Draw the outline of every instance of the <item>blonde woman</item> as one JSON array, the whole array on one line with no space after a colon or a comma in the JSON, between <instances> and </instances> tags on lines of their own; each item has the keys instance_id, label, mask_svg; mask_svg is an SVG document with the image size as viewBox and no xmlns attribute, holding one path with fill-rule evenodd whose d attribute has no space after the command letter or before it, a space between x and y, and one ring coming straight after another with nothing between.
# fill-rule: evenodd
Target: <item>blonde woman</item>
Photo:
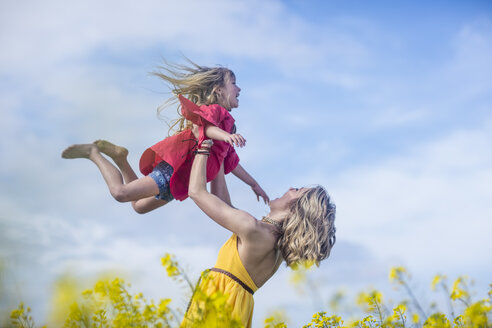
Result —
<instances>
[{"instance_id":1,"label":"blonde woman","mask_svg":"<svg viewBox=\"0 0 492 328\"><path fill-rule=\"evenodd\" d=\"M220 326L217 315L207 310L203 295L224 294L227 298L228 315L231 319L239 321L246 327L251 327L253 308L253 293L267 282L275 273L284 260L289 267L305 262L318 265L320 261L328 257L335 242L335 207L325 189L320 186L309 188L290 188L285 194L269 202L270 212L263 220L258 220L248 213L233 207L206 190L206 172L207 160L210 154L210 142L204 142L194 160L190 177L189 196L211 219L233 233L220 250L215 266L206 273L205 277L201 279L182 322L181 327L207 327ZM219 175L214 182L222 186L223 192L227 194L223 175Z\"/></svg>"},{"instance_id":2,"label":"blonde woman","mask_svg":"<svg viewBox=\"0 0 492 328\"><path fill-rule=\"evenodd\" d=\"M160 72L153 73L168 84L174 95L178 96L181 116L170 129L177 126L177 133L159 142L145 151L140 160L140 171L146 176L139 179L127 161L128 150L104 140L99 140L91 144L82 144L72 145L63 151L62 158L86 158L92 161L100 170L112 196L119 202L130 202L137 213L146 213L164 205L174 199L182 201L188 197L189 175L196 149L205 138L217 140L210 151L210 160L207 167L207 181L213 181L218 174L227 174L231 172L251 187L258 199L262 197L265 203L269 202L268 196L253 177L240 165L234 146L244 147L246 141L240 134L236 134L235 122L229 111L238 107L238 97L241 89L236 85L236 77L232 71L223 67L208 67L200 66L190 61L191 66L166 64ZM173 96L165 102L163 108L167 107L177 98ZM211 191L215 194L222 195L221 191L216 189L214 184ZM111 163L103 154L112 159L116 166Z\"/></svg>"}]
</instances>

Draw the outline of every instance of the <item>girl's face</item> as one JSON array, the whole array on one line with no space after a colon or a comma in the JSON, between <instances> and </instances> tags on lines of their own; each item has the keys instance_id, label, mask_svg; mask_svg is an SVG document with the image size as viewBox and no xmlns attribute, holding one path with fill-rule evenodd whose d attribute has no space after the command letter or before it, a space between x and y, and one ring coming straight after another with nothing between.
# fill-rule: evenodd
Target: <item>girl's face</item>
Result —
<instances>
[{"instance_id":1,"label":"girl's face","mask_svg":"<svg viewBox=\"0 0 492 328\"><path fill-rule=\"evenodd\" d=\"M236 84L236 77L232 74L230 74L226 77L224 86L217 90L218 94L219 104L220 105L229 110L233 108L237 108L239 103L238 99L239 93L241 90Z\"/></svg>"}]
</instances>

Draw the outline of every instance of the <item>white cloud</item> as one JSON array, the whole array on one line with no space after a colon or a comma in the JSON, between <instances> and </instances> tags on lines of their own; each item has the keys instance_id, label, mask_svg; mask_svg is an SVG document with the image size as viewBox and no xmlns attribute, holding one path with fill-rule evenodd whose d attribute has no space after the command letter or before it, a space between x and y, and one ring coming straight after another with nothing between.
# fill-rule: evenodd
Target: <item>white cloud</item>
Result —
<instances>
[{"instance_id":1,"label":"white cloud","mask_svg":"<svg viewBox=\"0 0 492 328\"><path fill-rule=\"evenodd\" d=\"M472 116L479 112L481 105L490 103L490 95L492 91L492 22L490 18L483 18L465 24L461 27L449 46L453 50L436 69L429 72L428 76L420 81L423 97L429 109L440 110L443 116L458 115Z\"/></svg>"},{"instance_id":2,"label":"white cloud","mask_svg":"<svg viewBox=\"0 0 492 328\"><path fill-rule=\"evenodd\" d=\"M424 120L426 118L427 114L425 110L413 109L406 109L395 107L391 107L384 111L379 112L374 119L373 123L376 128L387 127L395 127L402 126L410 124Z\"/></svg>"},{"instance_id":3,"label":"white cloud","mask_svg":"<svg viewBox=\"0 0 492 328\"><path fill-rule=\"evenodd\" d=\"M474 131L463 131L451 134L426 145L417 145L412 149L392 158L384 160L375 165L355 167L346 171L343 175L326 184L333 194L338 207L338 223L340 236L366 245L375 253L385 257L399 257L416 269L435 269L452 267L457 259L470 266L492 260L484 258L481 250L489 238L488 232L492 227L487 215L492 209L489 201L492 196L491 185L483 183L492 177L491 126L489 121L481 129Z\"/></svg>"},{"instance_id":4,"label":"white cloud","mask_svg":"<svg viewBox=\"0 0 492 328\"><path fill-rule=\"evenodd\" d=\"M465 25L461 30L455 41L456 54L452 61L448 64L447 71L448 82L457 88L461 88L459 95L463 99L469 99L486 94L491 92L492 88L492 21L489 19L482 19L470 24Z\"/></svg>"},{"instance_id":5,"label":"white cloud","mask_svg":"<svg viewBox=\"0 0 492 328\"><path fill-rule=\"evenodd\" d=\"M312 70L321 67L334 67L336 63L356 61L366 56L364 46L342 30L328 26L319 34L319 29L292 12L280 1L231 2L227 1L198 2L194 1L167 2L143 1L137 6L130 2L97 2L78 4L59 1L20 3L11 3L3 9L2 30L16 33L1 33L0 42L3 50L0 56L0 71L12 75L22 73L40 80L52 70L80 63L100 49L108 49L120 52L131 51L159 44L164 48L179 49L190 55L211 56L215 57L219 54L240 58L265 61L271 65L282 68L285 74L312 76ZM351 87L358 78L325 68L328 82ZM306 67L311 69L304 74ZM322 35L317 40L315 35Z\"/></svg>"}]
</instances>

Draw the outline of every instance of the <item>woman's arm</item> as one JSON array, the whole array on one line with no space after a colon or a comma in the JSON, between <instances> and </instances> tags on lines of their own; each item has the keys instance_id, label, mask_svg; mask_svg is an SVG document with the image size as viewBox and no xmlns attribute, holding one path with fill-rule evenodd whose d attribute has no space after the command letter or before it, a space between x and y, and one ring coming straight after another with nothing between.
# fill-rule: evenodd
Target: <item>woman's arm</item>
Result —
<instances>
[{"instance_id":1,"label":"woman's arm","mask_svg":"<svg viewBox=\"0 0 492 328\"><path fill-rule=\"evenodd\" d=\"M190 174L189 193L190 198L197 204L200 209L206 213L209 217L222 226L242 237L249 235L256 228L257 220L248 213L234 208L229 205L216 196L209 193L206 188L206 164L208 156L204 154L197 153L194 160ZM202 151L204 147L199 150Z\"/></svg>"},{"instance_id":2,"label":"woman's arm","mask_svg":"<svg viewBox=\"0 0 492 328\"><path fill-rule=\"evenodd\" d=\"M270 201L268 196L265 191L264 191L253 177L239 164L238 164L236 168L232 171L233 174L245 183L250 186L256 195L258 202L260 197L262 197L266 205Z\"/></svg>"}]
</instances>

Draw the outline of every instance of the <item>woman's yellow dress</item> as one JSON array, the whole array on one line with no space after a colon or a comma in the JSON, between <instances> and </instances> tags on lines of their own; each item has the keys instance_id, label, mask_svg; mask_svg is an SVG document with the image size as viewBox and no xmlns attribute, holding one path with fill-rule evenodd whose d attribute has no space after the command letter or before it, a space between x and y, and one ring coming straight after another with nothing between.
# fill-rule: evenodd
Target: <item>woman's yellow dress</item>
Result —
<instances>
[{"instance_id":1,"label":"woman's yellow dress","mask_svg":"<svg viewBox=\"0 0 492 328\"><path fill-rule=\"evenodd\" d=\"M180 327L242 327L251 327L254 304L253 294L258 288L246 270L239 256L237 245L237 235L233 234L220 249L216 263L214 268L205 271L194 293Z\"/></svg>"}]
</instances>

